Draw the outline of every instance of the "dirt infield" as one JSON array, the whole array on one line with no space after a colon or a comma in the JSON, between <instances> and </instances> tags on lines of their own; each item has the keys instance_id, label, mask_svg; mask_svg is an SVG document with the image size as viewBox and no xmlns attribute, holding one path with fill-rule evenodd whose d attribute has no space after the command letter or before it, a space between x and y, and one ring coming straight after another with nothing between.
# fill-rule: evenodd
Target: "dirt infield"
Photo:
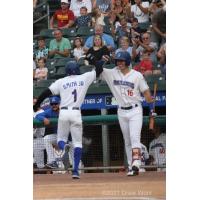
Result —
<instances>
[{"instance_id":1,"label":"dirt infield","mask_svg":"<svg viewBox=\"0 0 200 200\"><path fill-rule=\"evenodd\" d=\"M165 199L166 190L165 189L166 182L165 176L165 172L147 172L143 173L140 173L140 175L135 177L128 177L123 173L89 173L81 174L81 180L73 180L70 174L50 174L34 175L33 179L34 181L34 186L33 191L34 199L47 199L51 200L55 199L64 200L74 199L85 200L105 199L110 200L118 199L123 200L127 199L142 200L158 200Z\"/></svg>"}]
</instances>

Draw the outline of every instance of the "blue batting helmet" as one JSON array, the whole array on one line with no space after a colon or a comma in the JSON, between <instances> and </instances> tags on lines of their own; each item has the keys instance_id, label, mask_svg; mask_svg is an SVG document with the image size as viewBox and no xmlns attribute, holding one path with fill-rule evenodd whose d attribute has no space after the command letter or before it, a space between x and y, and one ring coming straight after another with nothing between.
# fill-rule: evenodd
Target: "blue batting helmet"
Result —
<instances>
[{"instance_id":1,"label":"blue batting helmet","mask_svg":"<svg viewBox=\"0 0 200 200\"><path fill-rule=\"evenodd\" d=\"M57 96L52 96L50 99L50 104L59 104L60 102L60 98Z\"/></svg>"},{"instance_id":2,"label":"blue batting helmet","mask_svg":"<svg viewBox=\"0 0 200 200\"><path fill-rule=\"evenodd\" d=\"M131 62L131 58L130 54L126 51L121 51L117 53L115 57L115 63L117 60L121 60L125 61L126 66L129 66Z\"/></svg>"},{"instance_id":3,"label":"blue batting helmet","mask_svg":"<svg viewBox=\"0 0 200 200\"><path fill-rule=\"evenodd\" d=\"M65 66L65 71L67 76L72 75L79 75L80 73L79 64L75 61L69 61Z\"/></svg>"}]
</instances>

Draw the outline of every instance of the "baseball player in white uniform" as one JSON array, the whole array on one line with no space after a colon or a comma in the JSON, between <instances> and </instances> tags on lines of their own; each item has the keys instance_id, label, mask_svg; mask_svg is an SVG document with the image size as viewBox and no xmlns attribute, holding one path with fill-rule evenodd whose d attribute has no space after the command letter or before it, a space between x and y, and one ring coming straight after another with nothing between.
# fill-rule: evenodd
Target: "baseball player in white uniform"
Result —
<instances>
[{"instance_id":1,"label":"baseball player in white uniform","mask_svg":"<svg viewBox=\"0 0 200 200\"><path fill-rule=\"evenodd\" d=\"M134 70L129 68L131 61L130 53L123 51L117 53L115 57L116 67L112 69L103 68L101 64L96 66L101 72L101 78L106 81L112 93L116 99L118 106L118 117L124 140L128 164L128 171L127 175L130 176L139 174L139 169L141 165L141 145L140 141L141 135L141 131L143 119L143 112L141 102L142 101L141 94L142 93L149 104L153 102L150 92L149 88L142 74Z\"/></svg>"},{"instance_id":2,"label":"baseball player in white uniform","mask_svg":"<svg viewBox=\"0 0 200 200\"><path fill-rule=\"evenodd\" d=\"M68 139L69 132L71 132L73 146L74 148L74 162L72 174L72 178L79 179L80 177L78 170L82 152L82 120L81 115L80 108L83 102L88 88L92 82L96 80L96 76L98 77L100 73L97 69L80 75L79 66L75 61L71 61L66 64L66 74L67 76L56 81L46 90L41 94L35 106L34 107L34 111L46 97L52 95L50 94L56 95L60 95L61 99L60 106L60 111L58 121L57 142L60 149L64 150Z\"/></svg>"},{"instance_id":3,"label":"baseball player in white uniform","mask_svg":"<svg viewBox=\"0 0 200 200\"><path fill-rule=\"evenodd\" d=\"M151 164L161 166L166 164L166 135L163 133L160 134L160 130L157 126L157 128L155 128L155 139L151 141L150 145L149 146L149 153L151 160Z\"/></svg>"}]
</instances>

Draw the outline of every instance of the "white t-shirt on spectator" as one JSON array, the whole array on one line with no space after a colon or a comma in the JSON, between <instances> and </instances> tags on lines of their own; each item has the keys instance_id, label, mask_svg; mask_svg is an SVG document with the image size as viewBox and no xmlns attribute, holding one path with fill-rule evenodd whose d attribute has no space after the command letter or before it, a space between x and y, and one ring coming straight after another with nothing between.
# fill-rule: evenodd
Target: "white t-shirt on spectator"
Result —
<instances>
[{"instance_id":1,"label":"white t-shirt on spectator","mask_svg":"<svg viewBox=\"0 0 200 200\"><path fill-rule=\"evenodd\" d=\"M73 53L74 57L77 57L79 60L84 54L83 48L77 49L78 48L74 48L74 52Z\"/></svg>"},{"instance_id":2,"label":"white t-shirt on spectator","mask_svg":"<svg viewBox=\"0 0 200 200\"><path fill-rule=\"evenodd\" d=\"M135 4L131 6L131 12L135 13L134 14L134 17L138 19L138 23L142 23L149 22L149 15L148 13L146 14L141 11L139 7ZM142 2L142 7L147 8L149 8L149 2Z\"/></svg>"},{"instance_id":3,"label":"white t-shirt on spectator","mask_svg":"<svg viewBox=\"0 0 200 200\"><path fill-rule=\"evenodd\" d=\"M91 0L85 0L79 1L75 0L71 0L70 9L71 10L72 10L75 16L78 17L80 16L80 9L81 7L85 7L87 8L87 12L90 13L91 13L92 7L92 5Z\"/></svg>"}]
</instances>

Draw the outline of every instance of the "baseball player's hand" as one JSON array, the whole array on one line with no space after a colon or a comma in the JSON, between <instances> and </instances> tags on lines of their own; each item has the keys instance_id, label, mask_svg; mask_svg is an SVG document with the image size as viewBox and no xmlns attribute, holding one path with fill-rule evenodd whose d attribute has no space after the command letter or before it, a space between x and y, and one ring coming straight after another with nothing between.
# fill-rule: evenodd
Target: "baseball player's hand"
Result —
<instances>
[{"instance_id":1,"label":"baseball player's hand","mask_svg":"<svg viewBox=\"0 0 200 200\"><path fill-rule=\"evenodd\" d=\"M44 125L49 125L50 124L50 120L46 118L43 120Z\"/></svg>"},{"instance_id":2,"label":"baseball player's hand","mask_svg":"<svg viewBox=\"0 0 200 200\"><path fill-rule=\"evenodd\" d=\"M156 117L157 115L157 113L152 109L151 108L149 115L151 117Z\"/></svg>"}]
</instances>

